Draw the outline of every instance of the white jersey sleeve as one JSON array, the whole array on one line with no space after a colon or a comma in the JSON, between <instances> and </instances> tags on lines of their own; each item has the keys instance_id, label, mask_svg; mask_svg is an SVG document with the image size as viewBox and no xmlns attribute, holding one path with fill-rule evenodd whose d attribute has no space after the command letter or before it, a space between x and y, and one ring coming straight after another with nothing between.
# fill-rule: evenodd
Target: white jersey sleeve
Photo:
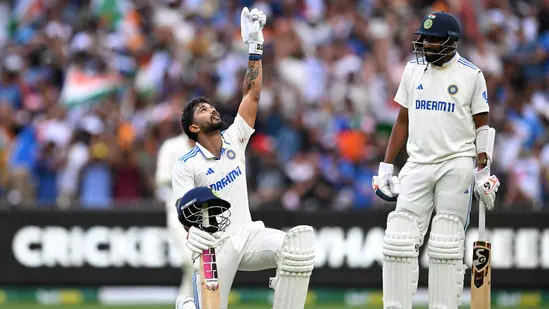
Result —
<instances>
[{"instance_id":1,"label":"white jersey sleeve","mask_svg":"<svg viewBox=\"0 0 549 309\"><path fill-rule=\"evenodd\" d=\"M244 152L247 145L251 136L255 131L255 129L249 126L247 122L238 114L237 114L232 125L230 125L228 129L222 132L223 137L229 139L231 143L236 144L241 151Z\"/></svg>"},{"instance_id":2,"label":"white jersey sleeve","mask_svg":"<svg viewBox=\"0 0 549 309\"><path fill-rule=\"evenodd\" d=\"M181 198L186 193L195 187L195 180L194 173L192 165L182 161L178 161L173 165L172 176L172 184L174 196L177 198Z\"/></svg>"},{"instance_id":3,"label":"white jersey sleeve","mask_svg":"<svg viewBox=\"0 0 549 309\"><path fill-rule=\"evenodd\" d=\"M487 87L485 79L483 73L479 70L475 81L474 90L471 99L471 111L473 115L481 113L489 112L489 108L487 92Z\"/></svg>"},{"instance_id":4,"label":"white jersey sleeve","mask_svg":"<svg viewBox=\"0 0 549 309\"><path fill-rule=\"evenodd\" d=\"M409 72L410 64L408 63L405 68L403 73L401 79L397 92L395 96L394 101L406 108L408 108L409 104L409 79Z\"/></svg>"}]
</instances>

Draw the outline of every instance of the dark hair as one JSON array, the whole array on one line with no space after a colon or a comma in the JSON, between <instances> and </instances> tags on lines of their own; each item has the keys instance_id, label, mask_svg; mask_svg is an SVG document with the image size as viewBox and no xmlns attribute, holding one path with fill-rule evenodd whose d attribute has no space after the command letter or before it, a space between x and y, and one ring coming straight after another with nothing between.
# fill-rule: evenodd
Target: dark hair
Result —
<instances>
[{"instance_id":1,"label":"dark hair","mask_svg":"<svg viewBox=\"0 0 549 309\"><path fill-rule=\"evenodd\" d=\"M194 99L187 103L183 110L181 118L181 125L183 130L188 137L192 140L196 142L198 141L198 134L190 131L189 127L193 124L195 108L202 103L206 103L213 106L213 101L209 98L201 96Z\"/></svg>"}]
</instances>

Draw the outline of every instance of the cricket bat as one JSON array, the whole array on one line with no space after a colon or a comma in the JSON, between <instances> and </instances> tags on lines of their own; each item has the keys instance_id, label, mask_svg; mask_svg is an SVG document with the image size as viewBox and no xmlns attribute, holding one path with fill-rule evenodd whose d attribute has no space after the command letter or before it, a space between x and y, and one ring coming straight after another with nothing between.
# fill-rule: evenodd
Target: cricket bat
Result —
<instances>
[{"instance_id":1,"label":"cricket bat","mask_svg":"<svg viewBox=\"0 0 549 309\"><path fill-rule=\"evenodd\" d=\"M214 248L210 248L203 251L200 258L201 286L201 291L202 309L220 309L220 295L217 266L216 261L216 254ZM202 212L203 226L206 228L210 227L210 219L208 210L204 209Z\"/></svg>"},{"instance_id":2,"label":"cricket bat","mask_svg":"<svg viewBox=\"0 0 549 309\"><path fill-rule=\"evenodd\" d=\"M486 219L486 209L483 202L479 200L479 229L478 240L474 242L473 247L472 269L471 282L471 309L491 309L491 243L487 240L485 227ZM495 137L495 129L491 128L490 127L487 140L492 142L488 145L487 153L490 158L492 158L494 145L493 144Z\"/></svg>"}]
</instances>

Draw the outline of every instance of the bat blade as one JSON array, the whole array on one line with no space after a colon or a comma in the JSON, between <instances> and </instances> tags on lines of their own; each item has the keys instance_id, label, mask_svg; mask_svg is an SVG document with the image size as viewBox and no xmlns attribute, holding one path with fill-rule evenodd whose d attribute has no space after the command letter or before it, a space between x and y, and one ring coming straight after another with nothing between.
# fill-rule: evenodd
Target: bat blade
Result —
<instances>
[{"instance_id":1,"label":"bat blade","mask_svg":"<svg viewBox=\"0 0 549 309\"><path fill-rule=\"evenodd\" d=\"M491 309L491 243L486 241L480 241L480 240L473 243L473 251L471 283L471 309Z\"/></svg>"},{"instance_id":2,"label":"bat blade","mask_svg":"<svg viewBox=\"0 0 549 309\"><path fill-rule=\"evenodd\" d=\"M201 308L206 309L220 309L220 293L216 260L215 248L210 248L203 251L201 255L201 288L202 304Z\"/></svg>"}]
</instances>

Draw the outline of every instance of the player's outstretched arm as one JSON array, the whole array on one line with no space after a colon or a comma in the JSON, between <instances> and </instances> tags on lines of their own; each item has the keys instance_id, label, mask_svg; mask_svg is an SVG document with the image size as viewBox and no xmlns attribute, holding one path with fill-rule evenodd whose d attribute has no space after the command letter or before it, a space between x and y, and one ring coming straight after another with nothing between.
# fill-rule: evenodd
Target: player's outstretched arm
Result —
<instances>
[{"instance_id":1,"label":"player's outstretched arm","mask_svg":"<svg viewBox=\"0 0 549 309\"><path fill-rule=\"evenodd\" d=\"M395 123L392 129L389 140L387 149L385 154L384 163L393 164L394 161L400 150L404 144L408 136L408 109L402 106L401 106Z\"/></svg>"},{"instance_id":2,"label":"player's outstretched arm","mask_svg":"<svg viewBox=\"0 0 549 309\"><path fill-rule=\"evenodd\" d=\"M246 122L250 127L254 128L262 84L262 62L263 44L264 40L262 30L266 22L266 17L264 13L256 9L249 11L246 7L242 10L241 19L241 34L244 42L249 44L249 55L248 68L242 86L243 98L239 107L238 113Z\"/></svg>"},{"instance_id":3,"label":"player's outstretched arm","mask_svg":"<svg viewBox=\"0 0 549 309\"><path fill-rule=\"evenodd\" d=\"M243 97L238 112L250 127L254 128L258 107L258 103L260 98L260 94L262 83L262 65L261 60L248 60L248 68L244 79L242 88L243 92Z\"/></svg>"}]
</instances>

